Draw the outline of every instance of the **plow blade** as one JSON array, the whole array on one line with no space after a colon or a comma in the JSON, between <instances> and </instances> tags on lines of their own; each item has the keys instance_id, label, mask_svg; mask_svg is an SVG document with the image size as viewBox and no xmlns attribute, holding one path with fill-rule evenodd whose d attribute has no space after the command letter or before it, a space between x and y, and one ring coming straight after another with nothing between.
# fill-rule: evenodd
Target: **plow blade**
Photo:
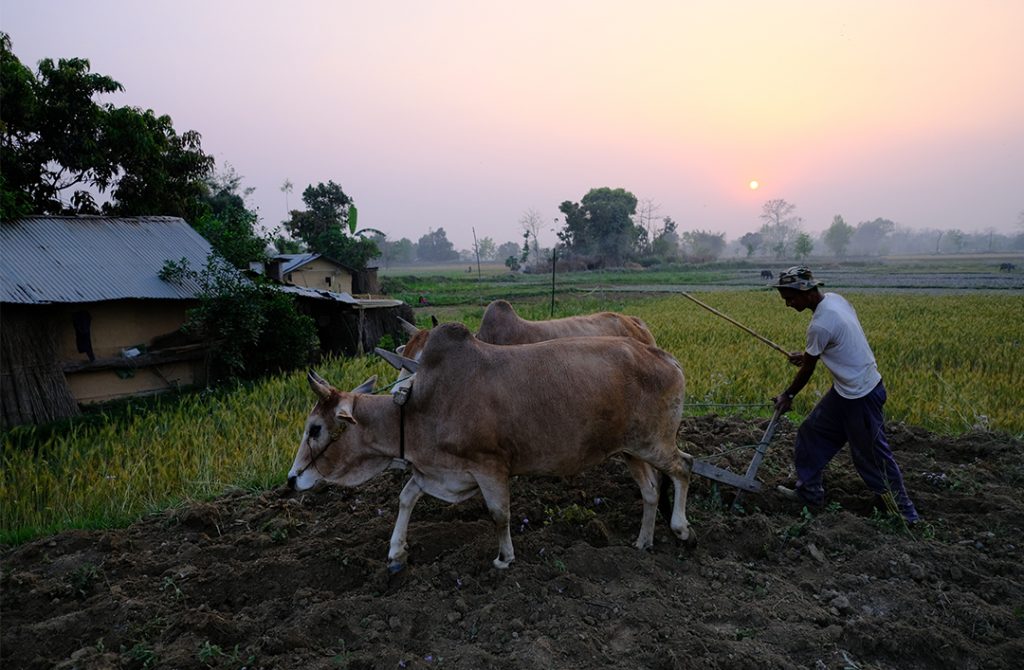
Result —
<instances>
[{"instance_id":1,"label":"plow blade","mask_svg":"<svg viewBox=\"0 0 1024 670\"><path fill-rule=\"evenodd\" d=\"M732 486L746 492L757 493L762 492L763 484L756 479L756 474L767 452L768 447L773 437L781 412L776 409L760 442L756 446L754 455L745 474L741 476L735 473L703 461L695 460L693 466L693 472L700 476ZM741 495L737 494L736 503Z\"/></svg>"},{"instance_id":2,"label":"plow blade","mask_svg":"<svg viewBox=\"0 0 1024 670\"><path fill-rule=\"evenodd\" d=\"M763 488L761 483L755 479L745 477L730 471L703 461L695 460L693 464L693 472L700 476L732 486L748 492L759 493Z\"/></svg>"}]
</instances>

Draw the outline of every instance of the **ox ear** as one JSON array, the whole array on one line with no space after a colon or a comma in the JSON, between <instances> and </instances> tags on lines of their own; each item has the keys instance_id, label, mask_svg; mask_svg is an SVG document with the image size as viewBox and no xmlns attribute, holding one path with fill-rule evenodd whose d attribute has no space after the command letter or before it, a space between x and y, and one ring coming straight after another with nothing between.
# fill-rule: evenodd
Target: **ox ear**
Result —
<instances>
[{"instance_id":1,"label":"ox ear","mask_svg":"<svg viewBox=\"0 0 1024 670\"><path fill-rule=\"evenodd\" d=\"M374 390L377 377L376 375L373 375L351 391L353 393L372 393Z\"/></svg>"},{"instance_id":2,"label":"ox ear","mask_svg":"<svg viewBox=\"0 0 1024 670\"><path fill-rule=\"evenodd\" d=\"M432 327L437 327L439 324L438 320L435 315L431 315L431 319Z\"/></svg>"},{"instance_id":3,"label":"ox ear","mask_svg":"<svg viewBox=\"0 0 1024 670\"><path fill-rule=\"evenodd\" d=\"M398 321L407 335L412 336L418 333L419 329L414 325L405 320L398 316Z\"/></svg>"},{"instance_id":4,"label":"ox ear","mask_svg":"<svg viewBox=\"0 0 1024 670\"><path fill-rule=\"evenodd\" d=\"M340 421L352 424L356 424L357 423L351 413L351 402L340 403L337 409L336 418Z\"/></svg>"},{"instance_id":5,"label":"ox ear","mask_svg":"<svg viewBox=\"0 0 1024 670\"><path fill-rule=\"evenodd\" d=\"M313 392L322 399L327 399L330 395L332 390L329 384L313 370L311 368L307 374L307 380Z\"/></svg>"}]
</instances>

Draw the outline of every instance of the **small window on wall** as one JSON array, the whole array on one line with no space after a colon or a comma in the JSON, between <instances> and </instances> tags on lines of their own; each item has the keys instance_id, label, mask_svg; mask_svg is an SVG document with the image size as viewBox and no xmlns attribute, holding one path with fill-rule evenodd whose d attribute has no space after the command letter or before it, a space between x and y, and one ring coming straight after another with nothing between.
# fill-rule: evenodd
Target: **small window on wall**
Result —
<instances>
[{"instance_id":1,"label":"small window on wall","mask_svg":"<svg viewBox=\"0 0 1024 670\"><path fill-rule=\"evenodd\" d=\"M325 283L329 286L333 285L332 284L332 278L331 276L327 276L326 278L325 276Z\"/></svg>"}]
</instances>

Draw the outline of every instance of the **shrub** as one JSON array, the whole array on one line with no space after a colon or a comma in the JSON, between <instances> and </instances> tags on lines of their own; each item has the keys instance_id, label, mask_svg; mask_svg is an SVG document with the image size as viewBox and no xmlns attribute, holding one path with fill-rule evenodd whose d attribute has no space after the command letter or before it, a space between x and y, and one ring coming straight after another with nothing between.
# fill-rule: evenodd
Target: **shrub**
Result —
<instances>
[{"instance_id":1,"label":"shrub","mask_svg":"<svg viewBox=\"0 0 1024 670\"><path fill-rule=\"evenodd\" d=\"M201 337L210 344L210 382L221 383L237 379L252 379L268 374L291 369L308 364L317 350L318 342L313 319L298 312L292 299L261 278L250 279L211 255L203 272L192 270L184 259L179 263L167 263L160 277L167 281L180 281L187 277L201 285L200 305L191 310L184 329Z\"/></svg>"}]
</instances>

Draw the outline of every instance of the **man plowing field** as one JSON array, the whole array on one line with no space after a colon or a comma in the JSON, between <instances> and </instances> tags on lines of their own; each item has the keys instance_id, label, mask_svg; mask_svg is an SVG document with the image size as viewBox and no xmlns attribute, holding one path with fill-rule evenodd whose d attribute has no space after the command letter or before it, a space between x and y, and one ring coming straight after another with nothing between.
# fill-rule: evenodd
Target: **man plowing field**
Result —
<instances>
[{"instance_id":1,"label":"man plowing field","mask_svg":"<svg viewBox=\"0 0 1024 670\"><path fill-rule=\"evenodd\" d=\"M793 488L779 486L778 491L788 498L811 505L822 505L824 500L823 471L830 460L848 441L853 465L870 490L884 500L889 500L910 524L919 520L918 514L906 491L901 473L884 434L883 415L886 391L874 357L854 308L840 294L818 291L823 283L814 279L810 270L805 267L793 267L780 274L775 286L787 306L799 312L809 309L813 315L808 326L805 351L789 353L789 360L800 367L787 389L774 399L776 409L784 413L791 409L793 399L810 380L820 359L833 376L833 384L798 429L794 453L794 462L797 479Z\"/></svg>"}]
</instances>

